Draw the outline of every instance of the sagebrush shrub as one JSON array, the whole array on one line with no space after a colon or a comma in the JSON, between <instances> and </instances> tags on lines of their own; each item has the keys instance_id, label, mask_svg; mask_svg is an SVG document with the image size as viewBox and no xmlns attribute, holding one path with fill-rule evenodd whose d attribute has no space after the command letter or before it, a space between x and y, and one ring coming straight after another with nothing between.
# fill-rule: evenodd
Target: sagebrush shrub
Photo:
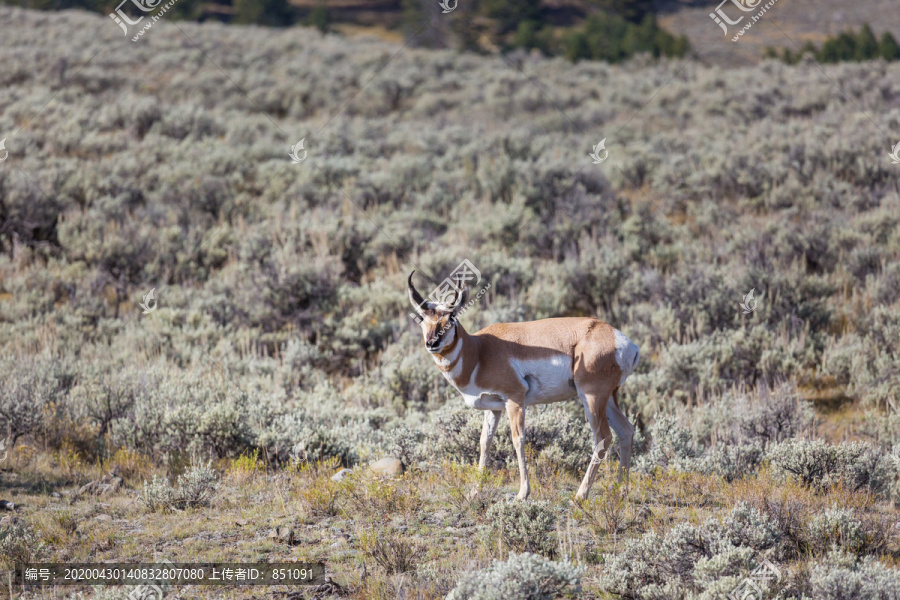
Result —
<instances>
[{"instance_id":1,"label":"sagebrush shrub","mask_svg":"<svg viewBox=\"0 0 900 600\"><path fill-rule=\"evenodd\" d=\"M488 469L480 469L476 466L453 463L443 463L441 466L443 487L452 506L461 513L469 513L481 516L496 502L500 499L502 492L501 485L502 477L491 473Z\"/></svg>"},{"instance_id":2,"label":"sagebrush shrub","mask_svg":"<svg viewBox=\"0 0 900 600\"><path fill-rule=\"evenodd\" d=\"M547 502L526 502L513 500L496 503L488 509L486 516L491 525L492 532L498 537L504 552L530 552L552 557L557 553L557 541L553 534L557 516L555 511Z\"/></svg>"},{"instance_id":3,"label":"sagebrush shrub","mask_svg":"<svg viewBox=\"0 0 900 600\"><path fill-rule=\"evenodd\" d=\"M427 442L432 449L435 456L439 458L445 458L458 463L469 464L477 463L480 456L480 449L479 442L483 418L481 411L477 411L461 406L448 404L434 412ZM497 456L502 453L499 442L500 435L503 422L501 422L492 446L492 456Z\"/></svg>"},{"instance_id":4,"label":"sagebrush shrub","mask_svg":"<svg viewBox=\"0 0 900 600\"><path fill-rule=\"evenodd\" d=\"M420 561L423 548L422 544L417 541L396 533L378 533L375 538L369 553L378 565L382 567L388 575L407 572L413 570Z\"/></svg>"},{"instance_id":5,"label":"sagebrush shrub","mask_svg":"<svg viewBox=\"0 0 900 600\"><path fill-rule=\"evenodd\" d=\"M900 570L889 567L869 556L859 560L838 550L833 552L813 566L809 577L810 597L823 600L894 600L900 597Z\"/></svg>"},{"instance_id":6,"label":"sagebrush shrub","mask_svg":"<svg viewBox=\"0 0 900 600\"><path fill-rule=\"evenodd\" d=\"M808 546L812 551L824 554L836 547L857 555L881 553L888 547L888 543L897 536L892 528L893 524L889 519L867 514L858 514L852 510L835 506L814 517L808 524Z\"/></svg>"},{"instance_id":7,"label":"sagebrush shrub","mask_svg":"<svg viewBox=\"0 0 900 600\"><path fill-rule=\"evenodd\" d=\"M25 524L14 520L10 524L0 527L0 563L10 570L18 568L25 563L31 562L43 552L44 545L40 538Z\"/></svg>"},{"instance_id":8,"label":"sagebrush shrub","mask_svg":"<svg viewBox=\"0 0 900 600\"><path fill-rule=\"evenodd\" d=\"M464 575L455 588L447 595L447 600L506 600L514 598L524 600L554 600L562 596L571 596L581 592L581 579L584 570L565 562L554 562L541 556L529 553L510 554L506 561L495 560L491 567Z\"/></svg>"},{"instance_id":9,"label":"sagebrush shrub","mask_svg":"<svg viewBox=\"0 0 900 600\"><path fill-rule=\"evenodd\" d=\"M649 600L662 597L694 597L711 588L722 588L726 594L736 587L742 577L750 573L762 557L779 557L782 540L780 531L767 516L754 508L742 503L734 507L721 524L712 518L698 526L687 523L678 523L663 535L653 532L646 533L641 538L625 540L622 551L607 555L600 581L601 587L608 592L630 598Z\"/></svg>"},{"instance_id":10,"label":"sagebrush shrub","mask_svg":"<svg viewBox=\"0 0 900 600\"><path fill-rule=\"evenodd\" d=\"M886 492L889 484L890 472L887 460L879 448L860 442L846 442L836 445L820 440L793 439L771 446L768 450L766 456L776 472L795 476L804 484L821 491L838 484L852 491L866 490L880 494Z\"/></svg>"},{"instance_id":11,"label":"sagebrush shrub","mask_svg":"<svg viewBox=\"0 0 900 600\"><path fill-rule=\"evenodd\" d=\"M897 399L900 394L900 372L896 368L900 355L900 311L896 307L876 306L872 311L862 311L857 319L855 331L850 331L839 338L831 338L823 353L822 360L825 372L836 377L839 383L847 386L848 393L861 400L867 405L881 408L900 409Z\"/></svg>"},{"instance_id":12,"label":"sagebrush shrub","mask_svg":"<svg viewBox=\"0 0 900 600\"><path fill-rule=\"evenodd\" d=\"M763 552L769 550L779 551L783 540L782 532L769 515L746 503L741 502L734 506L724 520L723 525L728 534L730 542L734 545L748 547L758 552Z\"/></svg>"},{"instance_id":13,"label":"sagebrush shrub","mask_svg":"<svg viewBox=\"0 0 900 600\"><path fill-rule=\"evenodd\" d=\"M4 374L0 381L0 430L5 436L8 431L14 441L22 435L35 434L48 426L46 419L54 417L53 411L59 411L64 405L64 401L75 379L71 365L64 361L50 357L38 356L18 357L8 356L0 360L0 371Z\"/></svg>"},{"instance_id":14,"label":"sagebrush shrub","mask_svg":"<svg viewBox=\"0 0 900 600\"><path fill-rule=\"evenodd\" d=\"M149 483L145 481L140 499L151 512L168 512L176 510L208 506L216 491L218 477L208 461L206 465L198 464L193 466L184 473L178 477L174 486L166 479L155 475Z\"/></svg>"},{"instance_id":15,"label":"sagebrush shrub","mask_svg":"<svg viewBox=\"0 0 900 600\"><path fill-rule=\"evenodd\" d=\"M292 457L297 460L312 461L321 461L336 457L340 459L342 464L346 466L351 466L355 463L353 451L342 436L338 432L324 424L316 424L305 427L299 434L299 440L292 449Z\"/></svg>"}]
</instances>

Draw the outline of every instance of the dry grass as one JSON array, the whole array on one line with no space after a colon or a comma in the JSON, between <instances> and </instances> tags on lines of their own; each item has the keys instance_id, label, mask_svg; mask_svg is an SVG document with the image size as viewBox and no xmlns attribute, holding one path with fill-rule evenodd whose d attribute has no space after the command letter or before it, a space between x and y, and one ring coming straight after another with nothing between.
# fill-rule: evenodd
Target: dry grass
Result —
<instances>
[{"instance_id":1,"label":"dry grass","mask_svg":"<svg viewBox=\"0 0 900 600\"><path fill-rule=\"evenodd\" d=\"M456 581L458 573L486 566L497 553L483 515L487 506L514 495L518 484L515 471L479 472L477 468L447 463L432 471L413 471L397 478L380 478L360 470L339 483L330 480L336 463L305 464L268 474L251 455L222 463L219 490L211 506L163 514L149 513L137 500L137 478L159 472L138 455L122 450L107 462L91 464L68 455L45 454L30 448L11 457L19 472L3 471L2 479L10 499L20 506L18 516L36 531L48 548L43 559L65 561L142 561L161 559L184 562L259 561L324 561L330 575L350 598L442 598ZM599 589L591 588L603 552L615 552L625 540L654 529L662 534L678 522L699 523L710 517L723 518L737 502L748 502L776 519L795 549L794 570L822 553L804 542L811 520L833 506L853 509L863 522L869 544L880 549L888 562L898 550L888 532L899 513L867 495L834 488L819 494L792 481L780 481L764 468L759 475L728 483L719 478L678 472L632 473L627 486L617 484L614 469L601 469L588 502L572 502L578 477L557 472L543 485L544 495L563 510L551 535L561 555L589 567L586 593L602 596ZM71 495L81 483L116 465L128 474L125 486L107 496ZM197 598L251 598L260 590L194 587ZM295 542L291 546L267 535L278 526L292 529ZM40 485L64 460L67 482L57 479L53 485Z\"/></svg>"}]
</instances>

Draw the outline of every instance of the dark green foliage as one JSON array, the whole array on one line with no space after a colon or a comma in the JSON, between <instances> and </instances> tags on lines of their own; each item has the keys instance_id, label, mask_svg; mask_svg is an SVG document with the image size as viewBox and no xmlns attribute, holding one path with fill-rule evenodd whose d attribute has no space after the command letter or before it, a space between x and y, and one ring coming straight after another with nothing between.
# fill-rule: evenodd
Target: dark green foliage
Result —
<instances>
[{"instance_id":1,"label":"dark green foliage","mask_svg":"<svg viewBox=\"0 0 900 600\"><path fill-rule=\"evenodd\" d=\"M588 17L581 29L571 34L565 43L565 56L574 62L583 59L603 60L610 62L620 62L638 53L648 53L655 57L665 56L684 57L690 47L686 37L682 36L676 37L658 26L656 19L651 15L647 15L637 24L629 22L624 18L613 13L597 12Z\"/></svg>"},{"instance_id":2,"label":"dark green foliage","mask_svg":"<svg viewBox=\"0 0 900 600\"><path fill-rule=\"evenodd\" d=\"M330 28L331 22L330 14L327 8L327 5L324 1L317 4L310 13L305 22L307 25L315 27L324 33L328 32Z\"/></svg>"},{"instance_id":3,"label":"dark green foliage","mask_svg":"<svg viewBox=\"0 0 900 600\"><path fill-rule=\"evenodd\" d=\"M893 61L900 60L900 45L889 31L885 31L882 35L879 42L879 49L882 58L887 61Z\"/></svg>"},{"instance_id":4,"label":"dark green foliage","mask_svg":"<svg viewBox=\"0 0 900 600\"><path fill-rule=\"evenodd\" d=\"M484 0L482 7L485 14L497 20L500 34L504 34L515 30L522 23L530 21L538 21L541 14L541 0Z\"/></svg>"},{"instance_id":5,"label":"dark green foliage","mask_svg":"<svg viewBox=\"0 0 900 600\"><path fill-rule=\"evenodd\" d=\"M766 49L764 54L765 58L777 58L788 64L797 64L806 53L812 56L818 61L825 63L835 63L845 61L866 61L881 58L887 61L893 61L900 60L900 46L890 32L886 31L877 40L871 28L867 24L862 26L859 32L845 31L834 37L828 38L818 50L812 42L807 41L799 51L793 51L788 47L784 47L779 51L771 47Z\"/></svg>"},{"instance_id":6,"label":"dark green foliage","mask_svg":"<svg viewBox=\"0 0 900 600\"><path fill-rule=\"evenodd\" d=\"M234 5L235 12L233 20L236 24L256 24L272 26L285 26L291 24L294 19L292 8L287 0L234 0Z\"/></svg>"},{"instance_id":7,"label":"dark green foliage","mask_svg":"<svg viewBox=\"0 0 900 600\"><path fill-rule=\"evenodd\" d=\"M513 41L513 46L522 48L531 49L535 48L540 50L546 55L552 54L555 44L551 28L546 26L541 26L540 22L532 20L519 22Z\"/></svg>"}]
</instances>

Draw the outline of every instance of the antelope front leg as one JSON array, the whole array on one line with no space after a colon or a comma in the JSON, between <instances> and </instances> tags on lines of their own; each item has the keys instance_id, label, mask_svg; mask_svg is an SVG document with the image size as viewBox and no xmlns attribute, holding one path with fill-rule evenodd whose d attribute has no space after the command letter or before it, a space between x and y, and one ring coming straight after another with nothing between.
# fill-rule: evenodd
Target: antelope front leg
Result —
<instances>
[{"instance_id":1,"label":"antelope front leg","mask_svg":"<svg viewBox=\"0 0 900 600\"><path fill-rule=\"evenodd\" d=\"M524 451L524 430L525 412L524 403L521 405L511 401L507 401L506 407L510 422L512 440L516 451L520 474L520 490L516 498L522 500L526 499L530 493L530 489Z\"/></svg>"},{"instance_id":2,"label":"antelope front leg","mask_svg":"<svg viewBox=\"0 0 900 600\"><path fill-rule=\"evenodd\" d=\"M479 469L485 469L493 438L501 418L502 411L498 410L494 411L485 411L483 427L480 442L480 450Z\"/></svg>"}]
</instances>

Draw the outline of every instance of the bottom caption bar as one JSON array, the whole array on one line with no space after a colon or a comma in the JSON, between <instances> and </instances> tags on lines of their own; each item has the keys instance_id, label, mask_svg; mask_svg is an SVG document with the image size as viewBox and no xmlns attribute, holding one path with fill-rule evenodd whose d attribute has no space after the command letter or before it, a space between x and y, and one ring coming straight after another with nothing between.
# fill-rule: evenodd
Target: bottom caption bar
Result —
<instances>
[{"instance_id":1,"label":"bottom caption bar","mask_svg":"<svg viewBox=\"0 0 900 600\"><path fill-rule=\"evenodd\" d=\"M164 563L29 563L15 570L16 584L25 586L62 585L142 585L153 584L161 586L196 585L305 585L320 584L325 581L324 565L312 563Z\"/></svg>"}]
</instances>

